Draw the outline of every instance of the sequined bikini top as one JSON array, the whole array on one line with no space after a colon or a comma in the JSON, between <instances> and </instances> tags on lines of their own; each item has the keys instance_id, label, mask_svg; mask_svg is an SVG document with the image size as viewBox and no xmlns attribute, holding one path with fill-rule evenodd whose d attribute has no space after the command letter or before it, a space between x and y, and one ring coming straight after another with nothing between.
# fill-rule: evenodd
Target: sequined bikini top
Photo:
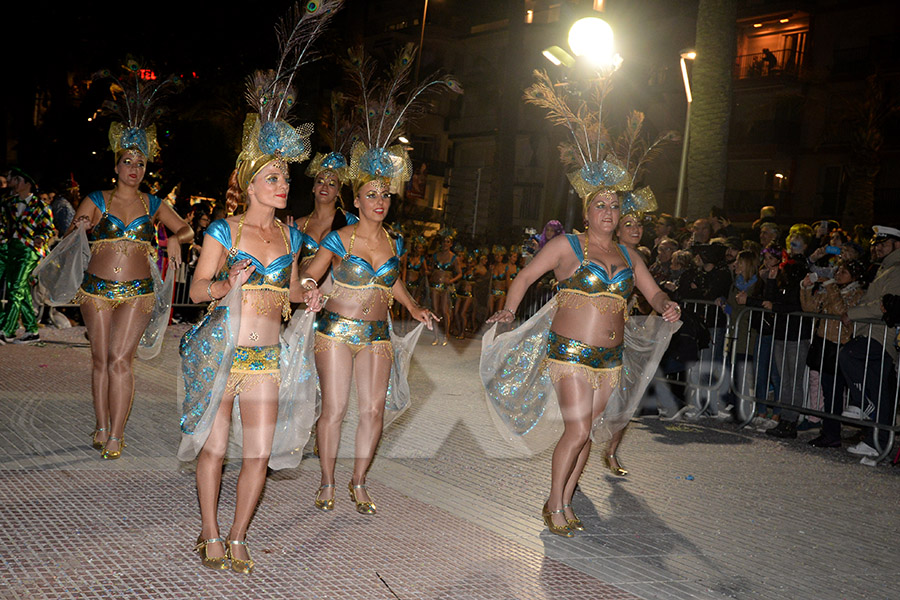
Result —
<instances>
[{"instance_id":1,"label":"sequined bikini top","mask_svg":"<svg viewBox=\"0 0 900 600\"><path fill-rule=\"evenodd\" d=\"M433 254L433 258L435 265L435 269L442 271L451 271L452 267L456 260L456 256L454 254L448 263L440 263L437 257L437 253Z\"/></svg>"},{"instance_id":2,"label":"sequined bikini top","mask_svg":"<svg viewBox=\"0 0 900 600\"><path fill-rule=\"evenodd\" d=\"M492 272L492 274L491 278L494 280L502 280L506 279L509 269L509 265L507 264L503 272L498 274L494 272Z\"/></svg>"},{"instance_id":3,"label":"sequined bikini top","mask_svg":"<svg viewBox=\"0 0 900 600\"><path fill-rule=\"evenodd\" d=\"M89 241L97 244L118 242L122 241L141 245L154 255L158 244L156 228L152 222L152 217L160 207L162 201L157 197L153 195L148 196L149 206L142 193L138 196L146 212L126 225L121 219L109 213L101 190L91 193L88 197L102 213L102 217L93 228L90 234Z\"/></svg>"},{"instance_id":4,"label":"sequined bikini top","mask_svg":"<svg viewBox=\"0 0 900 600\"><path fill-rule=\"evenodd\" d=\"M407 265L407 269L418 272L422 267L425 262L424 256L419 256L419 262L415 265L410 262L409 261Z\"/></svg>"},{"instance_id":5,"label":"sequined bikini top","mask_svg":"<svg viewBox=\"0 0 900 600\"><path fill-rule=\"evenodd\" d=\"M305 233L312 215L311 213L306 219L300 230L302 243L301 250L301 261L313 256L318 251L319 243L311 236ZM347 224L352 225L357 223L359 219L356 215L347 212L342 209L338 209L342 212Z\"/></svg>"},{"instance_id":6,"label":"sequined bikini top","mask_svg":"<svg viewBox=\"0 0 900 600\"><path fill-rule=\"evenodd\" d=\"M399 258L405 251L402 237L398 237L394 246L395 254L376 270L368 261L352 253L355 237L356 229L354 228L350 241L350 249L345 249L339 234L335 231L330 232L321 242L321 246L342 258L340 264L332 269L334 283L351 288L379 288L390 291L399 276L400 270ZM390 236L385 232L391 242Z\"/></svg>"},{"instance_id":7,"label":"sequined bikini top","mask_svg":"<svg viewBox=\"0 0 900 600\"><path fill-rule=\"evenodd\" d=\"M632 265L627 251L623 245L618 246L629 267L616 272L614 276L610 277L604 267L586 259L577 235L566 234L574 253L581 263L571 277L559 282L559 292L572 293L590 297L603 296L618 298L624 303L630 296L634 288L634 281Z\"/></svg>"},{"instance_id":8,"label":"sequined bikini top","mask_svg":"<svg viewBox=\"0 0 900 600\"><path fill-rule=\"evenodd\" d=\"M254 256L238 248L240 243L245 214L240 219L236 236L232 245L230 224L224 219L216 220L207 227L206 233L229 250L226 262L216 279L225 280L232 265L240 260L249 259L255 268L253 272L243 285L241 290L263 290L278 293L283 316L287 319L290 315L289 290L294 257L301 247L301 232L283 225L280 221L276 221L286 248L287 253L276 258L265 266ZM286 231L290 232L290 242Z\"/></svg>"}]
</instances>

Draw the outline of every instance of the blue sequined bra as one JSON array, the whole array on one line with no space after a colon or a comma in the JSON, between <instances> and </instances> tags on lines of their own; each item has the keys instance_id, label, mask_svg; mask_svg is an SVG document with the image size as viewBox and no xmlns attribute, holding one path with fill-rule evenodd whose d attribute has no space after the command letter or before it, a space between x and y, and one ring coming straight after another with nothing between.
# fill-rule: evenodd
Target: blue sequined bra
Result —
<instances>
[{"instance_id":1,"label":"blue sequined bra","mask_svg":"<svg viewBox=\"0 0 900 600\"><path fill-rule=\"evenodd\" d=\"M581 263L571 277L559 282L558 286L561 302L568 296L573 295L590 298L606 297L620 300L623 307L634 290L634 275L630 258L624 246L618 245L620 251L625 259L628 267L617 272L611 278L603 266L586 259L579 240L577 236L572 234L566 235L575 254Z\"/></svg>"},{"instance_id":2,"label":"blue sequined bra","mask_svg":"<svg viewBox=\"0 0 900 600\"><path fill-rule=\"evenodd\" d=\"M265 266L254 256L238 248L241 238L244 216L242 215L234 242L231 241L231 232L229 223L223 219L212 222L205 232L229 250L225 264L215 280L227 279L230 268L238 261L248 259L255 268L252 274L242 286L242 290L258 290L276 292L285 318L290 317L289 290L294 259L301 246L301 233L295 229L287 227L279 222L278 226L283 238L287 253L276 258ZM286 232L290 232L290 241Z\"/></svg>"},{"instance_id":3,"label":"blue sequined bra","mask_svg":"<svg viewBox=\"0 0 900 600\"><path fill-rule=\"evenodd\" d=\"M452 256L449 262L445 263L440 262L437 257L437 253L433 254L433 258L435 265L435 269L442 271L451 271L454 264L456 260L456 255Z\"/></svg>"},{"instance_id":4,"label":"blue sequined bra","mask_svg":"<svg viewBox=\"0 0 900 600\"><path fill-rule=\"evenodd\" d=\"M160 199L153 195L148 196L149 204L145 201L143 195L138 194L146 212L126 225L121 219L109 213L102 192L96 191L87 196L102 213L102 217L90 232L89 241L96 244L122 242L127 242L141 245L154 255L158 244L156 228L152 221L152 215L156 213L161 204Z\"/></svg>"},{"instance_id":5,"label":"blue sequined bra","mask_svg":"<svg viewBox=\"0 0 900 600\"><path fill-rule=\"evenodd\" d=\"M306 229L308 225L311 215L306 218L306 219L300 231L301 237L301 260L304 260L315 255L319 248L319 243L313 237L306 233ZM338 209L343 212L344 217L348 225L352 225L358 222L359 218L354 214Z\"/></svg>"},{"instance_id":6,"label":"blue sequined bra","mask_svg":"<svg viewBox=\"0 0 900 600\"><path fill-rule=\"evenodd\" d=\"M321 246L342 258L341 263L333 269L333 277L336 284L354 288L367 287L374 287L389 289L393 286L399 276L400 266L399 258L404 252L402 237L397 239L394 248L395 254L376 270L368 261L352 253L352 249L355 238L355 233L351 237L350 250L345 249L338 232L332 231L322 240Z\"/></svg>"}]
</instances>

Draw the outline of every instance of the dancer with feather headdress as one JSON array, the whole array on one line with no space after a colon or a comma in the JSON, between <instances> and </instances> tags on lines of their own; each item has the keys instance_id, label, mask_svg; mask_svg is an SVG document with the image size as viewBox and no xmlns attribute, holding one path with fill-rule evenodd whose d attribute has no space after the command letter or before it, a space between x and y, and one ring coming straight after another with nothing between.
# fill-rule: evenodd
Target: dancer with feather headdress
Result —
<instances>
[{"instance_id":1,"label":"dancer with feather headdress","mask_svg":"<svg viewBox=\"0 0 900 600\"><path fill-rule=\"evenodd\" d=\"M231 207L246 203L245 213L213 222L207 230L189 294L194 302L211 302L205 318L182 337L181 348L184 389L181 424L182 440L177 457L183 461L197 457L196 480L202 527L196 548L205 567L249 573L255 568L246 541L247 530L265 484L267 466L276 469L298 466L313 420L315 395L301 386L313 378L308 364L304 378L283 377L282 366L289 363L288 348L280 343L281 322L290 316L290 301L300 302L302 291L296 261L301 249L301 233L275 219L275 211L286 207L289 184L288 164L309 159L311 124L295 127L285 119L296 101L294 81L298 68L313 57L312 45L341 4L341 0L327 0L302 8L296 4L276 28L282 56L275 70L256 72L248 81L247 98L255 112L248 115L244 125L242 149L229 182L228 196ZM226 539L220 538L217 514L223 459L229 447L229 430L234 429L232 442L240 448L241 468L238 479L234 519Z\"/></svg>"},{"instance_id":2,"label":"dancer with feather headdress","mask_svg":"<svg viewBox=\"0 0 900 600\"><path fill-rule=\"evenodd\" d=\"M143 358L151 358L159 352L169 315L174 281L171 274L164 285L157 267L157 223L161 223L173 233L169 256L175 267L181 262L180 244L193 238L191 227L167 204L152 194L145 195L140 189L148 163L157 157L159 150L154 123L163 112L160 101L178 88L181 82L173 76L150 82L140 78L141 63L129 55L119 76L106 69L93 75L95 81L112 80L113 99L104 102L104 110L118 117L110 126L109 143L115 155L116 187L108 191L95 191L78 208L66 240L60 243L40 267L40 277L56 302L68 302L72 297L62 297L46 277L56 272L55 285L74 276L81 282L74 299L79 303L91 345L92 365L92 392L96 423L91 442L104 459L119 459L124 447L124 431L134 396L133 360L136 353ZM90 240L90 258L85 271L59 277L63 271L83 268L80 253Z\"/></svg>"},{"instance_id":3,"label":"dancer with feather headdress","mask_svg":"<svg viewBox=\"0 0 900 600\"><path fill-rule=\"evenodd\" d=\"M318 312L314 333L315 357L322 397L321 415L316 426L322 479L314 504L320 510L333 510L335 489L334 473L342 423L349 402L350 380L346 375L352 371L356 379L359 413L353 474L347 487L359 513L376 514L376 506L365 485L366 477L385 424L402 412L409 404L409 387L406 380L411 354L425 323L431 329L435 315L412 300L400 276L400 257L406 252L402 237L383 226L394 193L411 177L411 164L403 144L393 144L403 133L408 120L422 110L420 101L427 92L448 89L462 91L457 81L449 76L428 78L424 83L412 86L409 80L415 49L410 45L403 48L389 68L385 79L374 79L375 64L358 49L351 50L345 66L356 88L357 109L362 119L361 138L352 148L349 172L360 222L329 233L321 242L319 251L303 272L304 285L309 288L303 297L310 310ZM421 324L404 338L394 337L389 318L390 307L396 298ZM335 289L326 299L315 283L331 268Z\"/></svg>"},{"instance_id":4,"label":"dancer with feather headdress","mask_svg":"<svg viewBox=\"0 0 900 600\"><path fill-rule=\"evenodd\" d=\"M572 510L572 497L594 441L606 440L629 419L667 344L668 337L679 327L680 308L659 289L637 252L613 241L623 206L653 200L649 190L632 192L638 165L616 156L604 122L603 101L610 89L610 73L601 74L576 95L570 87L554 86L545 73L536 72L536 83L525 91L525 100L546 109L551 122L567 127L571 138L560 146L562 162L571 169L566 175L584 203L585 234L554 237L510 283L505 306L490 317L488 323L511 323L527 288L551 269L559 283L559 293L533 317L514 330L497 336L495 326L484 335L480 369L491 413L505 437L528 450L557 440L552 458L550 494L541 514L550 532L570 538L585 527ZM627 318L627 300L637 287L663 317Z\"/></svg>"}]
</instances>

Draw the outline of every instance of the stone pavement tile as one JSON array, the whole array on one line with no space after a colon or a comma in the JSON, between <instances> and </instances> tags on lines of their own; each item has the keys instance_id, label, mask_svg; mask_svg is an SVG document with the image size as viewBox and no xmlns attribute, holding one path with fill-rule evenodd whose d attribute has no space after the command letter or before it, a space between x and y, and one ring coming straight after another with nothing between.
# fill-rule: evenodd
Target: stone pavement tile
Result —
<instances>
[{"instance_id":1,"label":"stone pavement tile","mask_svg":"<svg viewBox=\"0 0 900 600\"><path fill-rule=\"evenodd\" d=\"M269 481L249 538L258 569L249 576L204 569L190 550L199 527L193 478L182 473L138 471L81 471L77 476L66 470L0 471L0 528L6 532L4 559L0 566L0 598L179 598L216 596L262 598L392 598L387 585L401 598L445 599L632 599L637 597L457 518L377 484L370 486L380 510L375 517L356 514L345 494L339 495L334 512L322 513L312 506L311 498L319 477L314 473L295 470L293 476ZM230 515L237 474L224 475L221 514Z\"/></svg>"}]
</instances>

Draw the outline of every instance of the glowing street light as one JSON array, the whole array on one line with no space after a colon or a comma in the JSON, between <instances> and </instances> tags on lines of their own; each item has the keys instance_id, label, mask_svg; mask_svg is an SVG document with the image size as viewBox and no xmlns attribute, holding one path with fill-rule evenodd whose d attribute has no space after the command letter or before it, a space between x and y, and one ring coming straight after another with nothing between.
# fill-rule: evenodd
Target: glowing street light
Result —
<instances>
[{"instance_id":1,"label":"glowing street light","mask_svg":"<svg viewBox=\"0 0 900 600\"><path fill-rule=\"evenodd\" d=\"M689 78L685 61L696 59L696 52L690 48L681 52L680 59L680 64L685 91L687 105L683 138L683 144L676 199L675 216L682 217L682 203L689 143L690 116L692 101L692 96Z\"/></svg>"},{"instance_id":2,"label":"glowing street light","mask_svg":"<svg viewBox=\"0 0 900 600\"><path fill-rule=\"evenodd\" d=\"M552 46L544 50L543 54L549 61L558 66L562 65L571 69L576 64L576 57L581 57L598 70L618 69L622 62L621 56L615 52L613 31L609 24L604 20L594 17L586 17L575 22L569 30L567 41L574 57L559 46Z\"/></svg>"}]
</instances>

